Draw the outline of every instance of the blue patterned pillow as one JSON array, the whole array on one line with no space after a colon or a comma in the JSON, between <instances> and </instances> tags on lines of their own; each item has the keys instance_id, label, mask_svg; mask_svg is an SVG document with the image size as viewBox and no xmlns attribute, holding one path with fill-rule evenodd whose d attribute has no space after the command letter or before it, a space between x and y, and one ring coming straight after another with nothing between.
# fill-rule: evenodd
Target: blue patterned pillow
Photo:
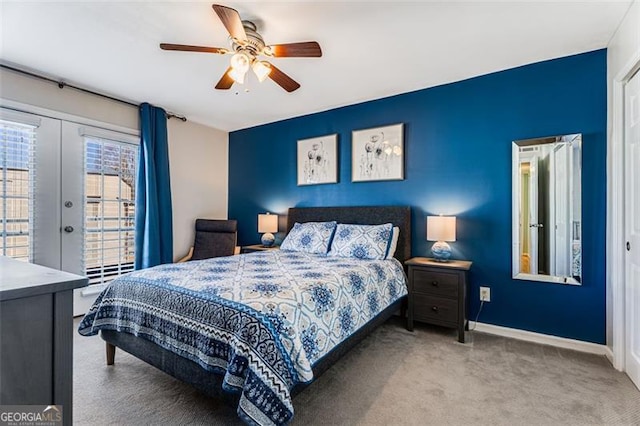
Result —
<instances>
[{"instance_id":1,"label":"blue patterned pillow","mask_svg":"<svg viewBox=\"0 0 640 426\"><path fill-rule=\"evenodd\" d=\"M374 259L381 260L386 258L392 235L392 224L388 223L381 225L360 225L338 224L336 230L331 246L329 256L335 256L365 259Z\"/></svg>"},{"instance_id":2,"label":"blue patterned pillow","mask_svg":"<svg viewBox=\"0 0 640 426\"><path fill-rule=\"evenodd\" d=\"M283 241L280 247L281 250L296 251L317 254L327 254L331 240L336 227L336 221L330 222L319 222L295 223L294 226Z\"/></svg>"}]
</instances>

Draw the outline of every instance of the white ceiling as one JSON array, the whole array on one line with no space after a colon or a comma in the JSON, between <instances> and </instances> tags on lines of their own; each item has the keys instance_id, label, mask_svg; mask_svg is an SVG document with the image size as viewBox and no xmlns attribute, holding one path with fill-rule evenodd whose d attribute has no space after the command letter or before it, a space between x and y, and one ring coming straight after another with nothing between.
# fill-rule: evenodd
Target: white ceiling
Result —
<instances>
[{"instance_id":1,"label":"white ceiling","mask_svg":"<svg viewBox=\"0 0 640 426\"><path fill-rule=\"evenodd\" d=\"M291 95L269 80L261 84L253 77L248 94L238 84L228 91L217 91L213 87L228 65L229 56L209 54L162 51L158 46L159 42L228 47L227 32L211 8L211 2L91 2L4 2L0 3L1 41L0 59L47 73L73 83L139 102L146 101L187 116L190 120L225 130L234 130L447 83L543 60L589 51L605 47L627 11L630 1L595 1L405 2L307 1L285 2L225 2L221 4L236 8L244 19L254 20L267 44L314 40L319 41L324 54L322 58L277 58L272 62L303 86Z\"/></svg>"}]
</instances>

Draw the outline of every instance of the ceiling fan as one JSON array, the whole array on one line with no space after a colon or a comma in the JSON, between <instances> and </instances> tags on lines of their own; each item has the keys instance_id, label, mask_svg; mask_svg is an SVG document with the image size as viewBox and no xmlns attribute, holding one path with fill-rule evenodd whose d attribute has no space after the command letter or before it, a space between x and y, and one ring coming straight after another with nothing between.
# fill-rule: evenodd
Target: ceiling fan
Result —
<instances>
[{"instance_id":1,"label":"ceiling fan","mask_svg":"<svg viewBox=\"0 0 640 426\"><path fill-rule=\"evenodd\" d=\"M247 72L252 69L259 81L263 81L268 77L288 92L293 92L299 88L300 84L269 62L258 58L262 55L269 57L322 57L322 52L319 44L315 41L270 45L266 45L262 37L257 31L256 25L250 21L240 19L240 15L235 9L213 3L212 7L229 33L229 37L231 49L162 43L159 47L164 50L169 50L225 54L233 54L230 61L230 65L216 85L215 89L228 90L235 83L243 84Z\"/></svg>"}]
</instances>

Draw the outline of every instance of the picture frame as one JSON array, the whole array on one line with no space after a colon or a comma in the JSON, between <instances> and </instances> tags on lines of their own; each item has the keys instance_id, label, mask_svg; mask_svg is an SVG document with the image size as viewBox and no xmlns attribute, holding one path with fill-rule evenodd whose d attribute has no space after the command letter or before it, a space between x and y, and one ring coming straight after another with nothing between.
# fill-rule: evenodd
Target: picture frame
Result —
<instances>
[{"instance_id":1,"label":"picture frame","mask_svg":"<svg viewBox=\"0 0 640 426\"><path fill-rule=\"evenodd\" d=\"M352 182L384 181L393 180L404 180L404 123L352 131Z\"/></svg>"},{"instance_id":2,"label":"picture frame","mask_svg":"<svg viewBox=\"0 0 640 426\"><path fill-rule=\"evenodd\" d=\"M297 186L338 183L338 136L337 133L328 135L306 139L297 140Z\"/></svg>"}]
</instances>

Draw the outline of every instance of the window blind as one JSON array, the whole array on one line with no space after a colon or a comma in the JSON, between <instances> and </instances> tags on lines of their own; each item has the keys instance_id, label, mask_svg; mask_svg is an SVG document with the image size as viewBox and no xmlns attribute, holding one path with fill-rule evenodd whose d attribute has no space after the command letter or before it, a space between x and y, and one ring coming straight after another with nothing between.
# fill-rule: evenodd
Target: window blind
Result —
<instances>
[{"instance_id":1,"label":"window blind","mask_svg":"<svg viewBox=\"0 0 640 426\"><path fill-rule=\"evenodd\" d=\"M35 177L34 161L35 157L36 127L15 122L0 119L0 217L1 221L0 232L0 255L6 256L25 261L31 261L33 254L33 197Z\"/></svg>"},{"instance_id":2,"label":"window blind","mask_svg":"<svg viewBox=\"0 0 640 426\"><path fill-rule=\"evenodd\" d=\"M83 260L85 272L91 284L104 284L124 273L132 271L134 267L135 246L134 233L135 207L135 183L138 152L138 145L90 136L85 136L85 167L84 176L85 212Z\"/></svg>"}]
</instances>

